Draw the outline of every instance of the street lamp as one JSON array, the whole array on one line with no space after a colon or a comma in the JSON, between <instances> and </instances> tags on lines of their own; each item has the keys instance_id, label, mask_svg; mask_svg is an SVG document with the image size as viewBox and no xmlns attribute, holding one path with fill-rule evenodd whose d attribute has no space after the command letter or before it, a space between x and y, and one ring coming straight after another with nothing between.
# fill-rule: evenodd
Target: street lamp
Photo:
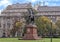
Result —
<instances>
[{"instance_id":1,"label":"street lamp","mask_svg":"<svg viewBox=\"0 0 60 42\"><path fill-rule=\"evenodd\" d=\"M51 42L52 42L52 19L51 21Z\"/></svg>"}]
</instances>

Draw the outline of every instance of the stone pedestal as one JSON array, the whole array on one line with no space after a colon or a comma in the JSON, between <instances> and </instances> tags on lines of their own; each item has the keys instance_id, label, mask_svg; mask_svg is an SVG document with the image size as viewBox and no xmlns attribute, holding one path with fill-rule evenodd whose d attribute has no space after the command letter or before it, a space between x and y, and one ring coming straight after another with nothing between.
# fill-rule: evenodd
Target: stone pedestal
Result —
<instances>
[{"instance_id":1,"label":"stone pedestal","mask_svg":"<svg viewBox=\"0 0 60 42\"><path fill-rule=\"evenodd\" d=\"M37 26L33 24L30 24L26 26L26 30L27 28L26 33L23 38L25 40L34 40L39 39L38 35L37 34Z\"/></svg>"}]
</instances>

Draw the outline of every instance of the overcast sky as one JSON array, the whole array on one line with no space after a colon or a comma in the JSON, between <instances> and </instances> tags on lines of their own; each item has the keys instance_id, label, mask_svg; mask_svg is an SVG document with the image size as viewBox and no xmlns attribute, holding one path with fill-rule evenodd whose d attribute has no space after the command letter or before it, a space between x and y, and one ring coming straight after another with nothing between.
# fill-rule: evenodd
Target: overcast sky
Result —
<instances>
[{"instance_id":1,"label":"overcast sky","mask_svg":"<svg viewBox=\"0 0 60 42\"><path fill-rule=\"evenodd\" d=\"M43 2L44 3L46 4L44 5L51 6L60 6L60 0L0 0L0 12L2 10L9 5L17 3L21 3L30 2L32 3L32 5L37 3L40 2L41 2L41 6Z\"/></svg>"}]
</instances>

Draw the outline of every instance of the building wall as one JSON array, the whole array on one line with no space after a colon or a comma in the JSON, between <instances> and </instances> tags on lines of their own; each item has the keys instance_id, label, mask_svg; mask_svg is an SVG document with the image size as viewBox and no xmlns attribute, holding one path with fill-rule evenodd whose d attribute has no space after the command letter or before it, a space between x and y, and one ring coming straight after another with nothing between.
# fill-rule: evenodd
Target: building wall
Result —
<instances>
[{"instance_id":1,"label":"building wall","mask_svg":"<svg viewBox=\"0 0 60 42\"><path fill-rule=\"evenodd\" d=\"M13 23L14 25L15 20L17 20L21 19L21 16L28 14L28 9L32 8L31 3L25 3L21 4L17 3L18 4L8 5L6 9L4 9L1 13L1 17L0 15L1 19L0 18L1 24L0 22L1 26L0 28L3 30L0 30L0 38L2 34L3 36L3 32L5 32L7 37L7 33L9 32L9 30L13 28ZM2 31L2 32L1 33L1 31Z\"/></svg>"},{"instance_id":2,"label":"building wall","mask_svg":"<svg viewBox=\"0 0 60 42\"><path fill-rule=\"evenodd\" d=\"M52 20L54 22L55 22L60 19L60 6L49 6L51 7L47 6L38 6L36 11L38 11L37 15L35 16L46 16Z\"/></svg>"},{"instance_id":3,"label":"building wall","mask_svg":"<svg viewBox=\"0 0 60 42\"><path fill-rule=\"evenodd\" d=\"M17 16L7 17L8 16L3 16L1 17L0 18L0 25L1 23L0 32L0 36L1 38L3 34L5 31L7 37L7 33L10 32L10 31L13 27L13 25L15 21L16 20L17 20L21 19L21 15L19 18L19 15L17 19Z\"/></svg>"}]
</instances>

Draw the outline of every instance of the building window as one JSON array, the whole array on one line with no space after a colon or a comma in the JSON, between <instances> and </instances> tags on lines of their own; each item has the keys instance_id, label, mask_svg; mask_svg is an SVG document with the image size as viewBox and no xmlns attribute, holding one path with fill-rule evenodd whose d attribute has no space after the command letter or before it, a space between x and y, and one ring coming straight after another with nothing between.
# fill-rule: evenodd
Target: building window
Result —
<instances>
[{"instance_id":1,"label":"building window","mask_svg":"<svg viewBox=\"0 0 60 42\"><path fill-rule=\"evenodd\" d=\"M10 23L7 23L8 28L10 28Z\"/></svg>"},{"instance_id":2,"label":"building window","mask_svg":"<svg viewBox=\"0 0 60 42\"><path fill-rule=\"evenodd\" d=\"M5 24L3 24L3 28L5 28Z\"/></svg>"},{"instance_id":3,"label":"building window","mask_svg":"<svg viewBox=\"0 0 60 42\"><path fill-rule=\"evenodd\" d=\"M1 24L0 22L0 26L1 28Z\"/></svg>"}]
</instances>

